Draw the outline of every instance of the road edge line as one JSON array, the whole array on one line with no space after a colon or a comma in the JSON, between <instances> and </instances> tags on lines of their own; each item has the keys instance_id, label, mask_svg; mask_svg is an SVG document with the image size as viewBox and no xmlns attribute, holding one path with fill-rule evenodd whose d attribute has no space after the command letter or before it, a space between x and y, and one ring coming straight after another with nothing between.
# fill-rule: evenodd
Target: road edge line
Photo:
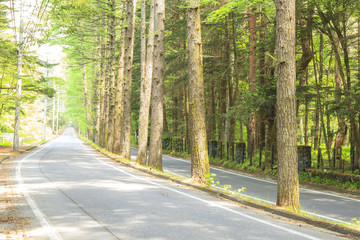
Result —
<instances>
[{"instance_id":1,"label":"road edge line","mask_svg":"<svg viewBox=\"0 0 360 240\"><path fill-rule=\"evenodd\" d=\"M112 160L124 166L132 168L148 174L152 175L161 179L169 180L178 184L199 190L207 193L211 195L223 198L236 203L242 204L246 206L251 207L262 210L269 213L294 220L306 223L313 226L332 231L338 233L346 235L350 235L355 237L360 238L360 230L353 229L348 227L333 223L328 222L321 220L286 211L275 206L268 206L246 199L229 195L221 191L204 187L186 182L164 175L154 172L142 167L122 161L119 157L115 157L108 153L104 152L88 143L79 137L84 144L89 146L98 152L102 154Z\"/></svg>"},{"instance_id":2,"label":"road edge line","mask_svg":"<svg viewBox=\"0 0 360 240\"><path fill-rule=\"evenodd\" d=\"M16 168L15 170L16 174L16 178L18 185L16 189L18 193L20 188L21 189L20 193L22 193L25 198L26 201L34 214L36 218L40 223L42 227L43 228L50 239L51 240L62 240L62 237L60 235L53 226L46 216L39 208L35 201L28 192L26 187L24 185L24 181L21 175L21 171L22 163L30 157L43 150L47 148L47 146L44 147L33 152L23 158L16 164Z\"/></svg>"}]
</instances>

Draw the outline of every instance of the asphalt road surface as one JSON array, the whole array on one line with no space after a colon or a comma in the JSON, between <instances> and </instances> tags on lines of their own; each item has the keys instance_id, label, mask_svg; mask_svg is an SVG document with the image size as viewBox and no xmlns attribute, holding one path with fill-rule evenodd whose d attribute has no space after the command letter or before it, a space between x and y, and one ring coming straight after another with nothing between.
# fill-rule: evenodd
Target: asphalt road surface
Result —
<instances>
[{"instance_id":1,"label":"asphalt road surface","mask_svg":"<svg viewBox=\"0 0 360 240\"><path fill-rule=\"evenodd\" d=\"M102 157L89 147L83 144L75 135L72 129L67 129L62 136L23 156L15 161L16 167L16 179L18 183L17 191L25 196L27 204L22 207L23 212L33 218L34 239L102 239L245 239L342 239L341 236L314 227L301 225L289 220L239 206L210 196L205 193L193 190L162 180L150 176L119 165Z\"/></svg>"},{"instance_id":2,"label":"asphalt road surface","mask_svg":"<svg viewBox=\"0 0 360 240\"><path fill-rule=\"evenodd\" d=\"M325 219L341 223L348 223L354 218L360 219L360 198L353 196L349 196L328 191L321 191L304 188L300 188L300 203L303 212ZM277 194L277 185L276 181L265 179L255 177L251 175L227 170L215 167L211 167L211 173L216 174L214 178L215 181L219 181L220 184L219 189L223 185L227 184L231 185L232 190L236 190L245 187L246 189L243 193L243 195L271 204L275 205ZM163 157L163 165L164 171L178 175L189 177L191 176L191 166L190 161L165 155ZM137 149L133 147L131 151L132 160L136 160Z\"/></svg>"}]
</instances>

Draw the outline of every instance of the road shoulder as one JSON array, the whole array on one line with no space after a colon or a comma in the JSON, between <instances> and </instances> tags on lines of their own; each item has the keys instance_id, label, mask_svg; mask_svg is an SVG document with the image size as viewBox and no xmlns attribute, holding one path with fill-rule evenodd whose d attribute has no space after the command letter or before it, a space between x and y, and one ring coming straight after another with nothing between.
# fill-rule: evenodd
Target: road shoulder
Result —
<instances>
[{"instance_id":1,"label":"road shoulder","mask_svg":"<svg viewBox=\"0 0 360 240\"><path fill-rule=\"evenodd\" d=\"M217 190L213 188L209 188L205 186L202 186L195 184L188 180L180 180L167 175L151 171L149 168L137 165L133 161L122 158L113 154L91 145L83 141L83 143L91 147L97 151L101 154L120 164L149 174L159 178L168 180L181 185L202 191L206 192L211 195L216 197L220 197L227 200L240 204L244 206L251 207L255 209L267 212L275 215L306 224L345 235L350 239L360 239L360 229L356 229L341 225L306 216L299 214L294 213L285 209L274 206L269 205L248 199L232 195L226 192Z\"/></svg>"}]
</instances>

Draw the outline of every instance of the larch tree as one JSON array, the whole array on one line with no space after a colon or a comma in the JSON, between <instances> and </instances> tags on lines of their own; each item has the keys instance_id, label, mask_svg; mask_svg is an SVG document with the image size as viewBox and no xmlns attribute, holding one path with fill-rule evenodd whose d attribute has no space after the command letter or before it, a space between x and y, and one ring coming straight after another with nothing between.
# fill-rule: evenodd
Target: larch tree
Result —
<instances>
[{"instance_id":1,"label":"larch tree","mask_svg":"<svg viewBox=\"0 0 360 240\"><path fill-rule=\"evenodd\" d=\"M207 142L205 120L205 104L204 91L203 68L203 57L201 33L200 8L200 0L193 0L191 1L187 1L188 8L187 9L187 31L188 51L189 61L188 65L189 87L189 114L191 157L191 167L192 179L195 181L204 183L206 180L206 175L210 172L209 168L209 164Z\"/></svg>"},{"instance_id":2,"label":"larch tree","mask_svg":"<svg viewBox=\"0 0 360 240\"><path fill-rule=\"evenodd\" d=\"M116 24L116 19L115 15L116 7L116 0L110 0L108 4L110 9L111 9L109 19L110 19L109 24L109 47L110 53L108 79L109 83L108 100L109 107L108 108L109 113L108 114L108 120L106 124L108 126L107 137L107 144L106 149L113 152L114 138L114 130L113 132L115 121L114 122L115 110L115 97L114 99L115 93L115 73L116 53L115 49L116 41L116 32L115 28Z\"/></svg>"},{"instance_id":3,"label":"larch tree","mask_svg":"<svg viewBox=\"0 0 360 240\"><path fill-rule=\"evenodd\" d=\"M151 122L150 137L149 162L149 166L155 169L162 171L162 145L163 123L163 109L164 85L165 63L165 0L155 0L154 3L154 59L152 87L151 108Z\"/></svg>"},{"instance_id":4,"label":"larch tree","mask_svg":"<svg viewBox=\"0 0 360 240\"><path fill-rule=\"evenodd\" d=\"M299 211L299 184L298 173L297 150L297 132L296 109L296 60L295 56L296 44L295 6L295 0L277 0L276 5L276 27L277 67L276 71L277 81L277 136L278 158L278 177L277 200L277 205L283 207L291 207L295 211Z\"/></svg>"},{"instance_id":5,"label":"larch tree","mask_svg":"<svg viewBox=\"0 0 360 240\"><path fill-rule=\"evenodd\" d=\"M149 114L150 110L151 90L152 84L153 64L153 60L154 38L154 0L152 0L151 3L149 21L148 37L147 42L147 47L142 45L141 60L142 64L141 65L142 76L141 77L140 102L139 121L138 151L137 156L136 162L141 165L146 165L147 148L148 136ZM145 32L145 23L146 19L145 12L145 3L142 3L146 0L142 0L141 10L142 12L142 40L141 44L146 45Z\"/></svg>"},{"instance_id":6,"label":"larch tree","mask_svg":"<svg viewBox=\"0 0 360 240\"><path fill-rule=\"evenodd\" d=\"M256 25L257 17L256 13L256 9L255 7L251 9L249 21L249 46L250 44L249 51L250 51L249 58L249 90L251 91L255 91L256 89L255 85L256 83L256 38L257 32ZM255 111L252 110L250 113L250 117L248 122L247 131L248 135L247 139L248 145L248 154L253 156L255 152L256 124L256 120Z\"/></svg>"},{"instance_id":7,"label":"larch tree","mask_svg":"<svg viewBox=\"0 0 360 240\"><path fill-rule=\"evenodd\" d=\"M123 112L124 86L124 56L125 52L124 45L124 37L125 31L123 28L121 31L121 43L119 53L117 73L117 80L115 98L115 114L114 135L115 133L113 151L116 153L120 153L121 139L121 135L122 131L121 131Z\"/></svg>"},{"instance_id":8,"label":"larch tree","mask_svg":"<svg viewBox=\"0 0 360 240\"><path fill-rule=\"evenodd\" d=\"M130 141L131 133L131 96L132 74L133 53L134 39L135 19L136 5L136 0L125 0L125 7L126 21L124 31L125 31L124 36L124 83L123 114L121 124L120 152L120 155L126 158L130 159L131 155L131 145Z\"/></svg>"}]
</instances>

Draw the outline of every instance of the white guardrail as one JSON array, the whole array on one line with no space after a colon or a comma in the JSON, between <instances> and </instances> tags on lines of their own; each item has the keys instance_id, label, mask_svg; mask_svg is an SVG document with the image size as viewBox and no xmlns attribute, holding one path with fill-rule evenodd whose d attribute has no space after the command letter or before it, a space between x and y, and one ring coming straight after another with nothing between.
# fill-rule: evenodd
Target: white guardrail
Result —
<instances>
[{"instance_id":1,"label":"white guardrail","mask_svg":"<svg viewBox=\"0 0 360 240\"><path fill-rule=\"evenodd\" d=\"M13 142L14 137L14 133L2 133L2 135L0 137L2 139L2 143L5 143L3 142L7 141ZM23 137L19 139L21 145L22 145L24 140L29 138L26 137Z\"/></svg>"}]
</instances>

